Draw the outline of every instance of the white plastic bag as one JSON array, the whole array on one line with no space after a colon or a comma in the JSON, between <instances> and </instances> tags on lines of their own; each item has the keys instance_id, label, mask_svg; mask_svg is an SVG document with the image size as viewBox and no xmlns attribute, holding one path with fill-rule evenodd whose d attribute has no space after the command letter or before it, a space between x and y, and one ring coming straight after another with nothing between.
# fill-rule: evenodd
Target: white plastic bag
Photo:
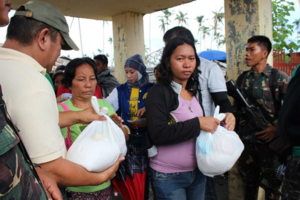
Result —
<instances>
[{"instance_id":1,"label":"white plastic bag","mask_svg":"<svg viewBox=\"0 0 300 200\"><path fill-rule=\"evenodd\" d=\"M212 134L208 132L202 131L201 132L196 141L196 154L197 164L200 171L207 176L213 176L222 174L231 169L232 167L240 156L244 148L244 146L239 137L234 131L229 131L223 127L219 125L216 131ZM221 121L226 116L223 113L219 114L219 106L217 106L215 110L214 117Z\"/></svg>"},{"instance_id":2,"label":"white plastic bag","mask_svg":"<svg viewBox=\"0 0 300 200\"><path fill-rule=\"evenodd\" d=\"M96 97L92 97L92 103L93 107L97 114L105 116L108 119L105 121L94 121L87 126L78 137L69 149L67 153L66 159L81 165L89 171L98 172L102 171L113 165L121 155L125 156L127 151L126 143L124 134L120 128L114 123L112 119L100 111L99 105Z\"/></svg>"}]
</instances>

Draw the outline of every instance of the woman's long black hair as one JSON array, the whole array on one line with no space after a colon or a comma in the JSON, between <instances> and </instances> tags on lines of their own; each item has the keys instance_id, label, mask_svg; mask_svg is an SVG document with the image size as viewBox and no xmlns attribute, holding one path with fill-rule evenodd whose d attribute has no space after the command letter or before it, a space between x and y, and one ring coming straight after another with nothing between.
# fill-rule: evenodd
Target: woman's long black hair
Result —
<instances>
[{"instance_id":1,"label":"woman's long black hair","mask_svg":"<svg viewBox=\"0 0 300 200\"><path fill-rule=\"evenodd\" d=\"M175 49L179 46L186 44L190 45L194 50L196 62L196 67L194 71L190 77L187 82L186 89L191 92L194 96L195 95L200 91L199 76L200 71L196 68L200 65L200 60L196 52L196 49L193 41L192 41L187 38L182 37L178 36L170 40L165 47L162 56L158 69L160 75L158 78L158 82L161 82L167 85L170 85L173 79L173 74L170 68L170 59Z\"/></svg>"}]
</instances>

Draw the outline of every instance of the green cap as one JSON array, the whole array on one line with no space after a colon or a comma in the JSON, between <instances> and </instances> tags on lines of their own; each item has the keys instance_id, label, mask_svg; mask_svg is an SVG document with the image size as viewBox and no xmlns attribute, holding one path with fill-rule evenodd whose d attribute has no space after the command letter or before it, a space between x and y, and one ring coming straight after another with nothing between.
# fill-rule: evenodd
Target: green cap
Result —
<instances>
[{"instance_id":1,"label":"green cap","mask_svg":"<svg viewBox=\"0 0 300 200\"><path fill-rule=\"evenodd\" d=\"M29 1L21 6L18 10L21 10L15 12L15 15L24 16L28 17L49 25L50 26L60 31L61 35L66 43L62 46L63 51L64 50L80 50L70 37L69 34L69 28L66 20L64 16L57 8L50 4L45 2L34 0L36 1Z\"/></svg>"}]
</instances>

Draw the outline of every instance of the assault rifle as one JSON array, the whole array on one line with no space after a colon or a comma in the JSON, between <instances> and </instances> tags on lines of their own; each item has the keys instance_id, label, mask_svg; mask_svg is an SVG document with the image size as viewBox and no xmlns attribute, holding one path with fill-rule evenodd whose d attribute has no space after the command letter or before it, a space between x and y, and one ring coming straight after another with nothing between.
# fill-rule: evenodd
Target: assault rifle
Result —
<instances>
[{"instance_id":1,"label":"assault rifle","mask_svg":"<svg viewBox=\"0 0 300 200\"><path fill-rule=\"evenodd\" d=\"M253 105L248 103L243 95L233 80L231 80L226 83L228 92L228 95L233 97L237 102L240 106L241 104L244 109L243 112L246 116L248 118L248 122L243 129L243 132L246 134L253 133L261 131L265 129L268 123L259 108Z\"/></svg>"}]
</instances>

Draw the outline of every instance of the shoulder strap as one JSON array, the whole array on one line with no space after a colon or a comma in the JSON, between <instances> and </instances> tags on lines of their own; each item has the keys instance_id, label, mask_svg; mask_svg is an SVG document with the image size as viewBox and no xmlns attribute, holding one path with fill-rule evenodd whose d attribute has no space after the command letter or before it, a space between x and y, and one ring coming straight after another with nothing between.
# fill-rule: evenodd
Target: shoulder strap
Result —
<instances>
[{"instance_id":1,"label":"shoulder strap","mask_svg":"<svg viewBox=\"0 0 300 200\"><path fill-rule=\"evenodd\" d=\"M242 73L238 78L236 82L236 85L239 87L241 87L243 82L244 82L244 79L247 72L248 74L249 70L246 71L243 71Z\"/></svg>"},{"instance_id":2,"label":"shoulder strap","mask_svg":"<svg viewBox=\"0 0 300 200\"><path fill-rule=\"evenodd\" d=\"M72 142L70 134L71 130L70 132L70 126L67 126L67 137L65 138L65 142L67 150L69 149L73 142ZM69 109L67 105L61 102L62 103L58 103L58 105L62 106L63 110L65 111L69 111Z\"/></svg>"},{"instance_id":3,"label":"shoulder strap","mask_svg":"<svg viewBox=\"0 0 300 200\"><path fill-rule=\"evenodd\" d=\"M62 106L63 110L65 111L69 111L69 109L67 105L61 102L62 103L58 103L58 105Z\"/></svg>"},{"instance_id":4,"label":"shoulder strap","mask_svg":"<svg viewBox=\"0 0 300 200\"><path fill-rule=\"evenodd\" d=\"M275 93L278 83L278 77L279 73L278 69L277 69L273 67L271 71L269 82L269 85L272 96L273 101L275 109L274 119L275 118L277 118L279 111L281 107L281 103L280 102L276 100Z\"/></svg>"}]
</instances>

